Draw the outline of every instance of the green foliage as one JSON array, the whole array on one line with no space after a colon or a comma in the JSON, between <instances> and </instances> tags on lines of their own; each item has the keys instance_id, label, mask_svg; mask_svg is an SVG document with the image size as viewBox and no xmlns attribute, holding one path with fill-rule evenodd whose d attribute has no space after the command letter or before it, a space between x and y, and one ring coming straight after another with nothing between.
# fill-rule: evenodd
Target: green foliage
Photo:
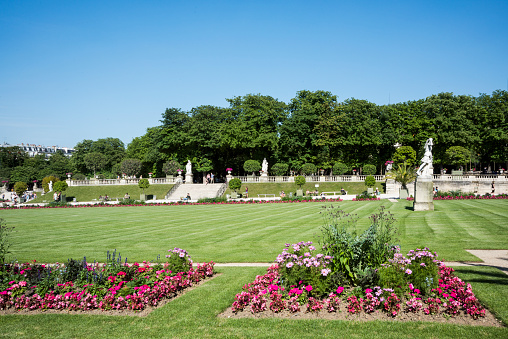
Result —
<instances>
[{"instance_id":1,"label":"green foliage","mask_svg":"<svg viewBox=\"0 0 508 339\"><path fill-rule=\"evenodd\" d=\"M410 146L402 146L398 148L397 149L393 155L394 167L402 164L405 163L411 167L415 165L416 163L416 151Z\"/></svg>"},{"instance_id":2,"label":"green foliage","mask_svg":"<svg viewBox=\"0 0 508 339\"><path fill-rule=\"evenodd\" d=\"M15 227L7 227L4 219L0 217L0 266L1 264L0 271L0 278L2 270L3 272L5 260L7 254L11 253L9 249L10 249L11 245L9 237L11 232L13 232L14 228Z\"/></svg>"},{"instance_id":3,"label":"green foliage","mask_svg":"<svg viewBox=\"0 0 508 339\"><path fill-rule=\"evenodd\" d=\"M301 189L301 186L305 184L306 182L306 180L304 176L299 176L295 177L295 184L299 186Z\"/></svg>"},{"instance_id":4,"label":"green foliage","mask_svg":"<svg viewBox=\"0 0 508 339\"><path fill-rule=\"evenodd\" d=\"M366 274L365 268L369 267L374 269L379 267L389 259L393 255L391 250L395 237L396 229L394 226L395 220L390 212L385 211L382 205L380 211L369 218L371 222L369 228L360 235L357 235L356 229L357 219L355 215L345 213L344 211L325 207L324 214L325 224L322 228L322 244L326 254L333 256L333 262L332 277L335 275L343 276L353 284L358 284L359 280L359 273L364 279Z\"/></svg>"},{"instance_id":5,"label":"green foliage","mask_svg":"<svg viewBox=\"0 0 508 339\"><path fill-rule=\"evenodd\" d=\"M108 160L104 154L97 152L93 152L86 154L84 157L84 162L86 166L87 169L93 171L95 177L97 171L103 169L106 165L108 161Z\"/></svg>"},{"instance_id":6,"label":"green foliage","mask_svg":"<svg viewBox=\"0 0 508 339\"><path fill-rule=\"evenodd\" d=\"M316 173L316 169L317 169L315 165L311 163L306 163L302 165L301 172L305 175L310 175Z\"/></svg>"},{"instance_id":7,"label":"green foliage","mask_svg":"<svg viewBox=\"0 0 508 339\"><path fill-rule=\"evenodd\" d=\"M377 170L375 165L367 164L365 165L364 165L362 170L362 174L370 176L371 175L375 175L377 171Z\"/></svg>"},{"instance_id":8,"label":"green foliage","mask_svg":"<svg viewBox=\"0 0 508 339\"><path fill-rule=\"evenodd\" d=\"M234 178L229 181L229 188L234 191L236 192L237 190L241 188L242 183L240 179L236 178Z\"/></svg>"},{"instance_id":9,"label":"green foliage","mask_svg":"<svg viewBox=\"0 0 508 339\"><path fill-rule=\"evenodd\" d=\"M261 166L258 160L246 160L243 166L244 170L248 173L252 172L252 173L254 176L256 171L257 172L261 170Z\"/></svg>"},{"instance_id":10,"label":"green foliage","mask_svg":"<svg viewBox=\"0 0 508 339\"><path fill-rule=\"evenodd\" d=\"M14 185L14 190L18 196L21 196L27 189L27 184L24 182L16 182Z\"/></svg>"},{"instance_id":11,"label":"green foliage","mask_svg":"<svg viewBox=\"0 0 508 339\"><path fill-rule=\"evenodd\" d=\"M166 162L165 162L163 166L162 171L167 175L175 175L179 169L183 170L181 165L178 161L174 160L170 160Z\"/></svg>"},{"instance_id":12,"label":"green foliage","mask_svg":"<svg viewBox=\"0 0 508 339\"><path fill-rule=\"evenodd\" d=\"M131 159L125 159L121 162L120 167L120 171L128 176L136 176L140 173L142 166L141 162L139 159L135 159L129 158Z\"/></svg>"},{"instance_id":13,"label":"green foliage","mask_svg":"<svg viewBox=\"0 0 508 339\"><path fill-rule=\"evenodd\" d=\"M225 197L217 197L213 198L204 198L198 199L197 203L216 203L227 202L227 198Z\"/></svg>"},{"instance_id":14,"label":"green foliage","mask_svg":"<svg viewBox=\"0 0 508 339\"><path fill-rule=\"evenodd\" d=\"M367 187L371 187L375 186L376 182L375 178L373 177L375 176L369 175L365 178L365 184Z\"/></svg>"},{"instance_id":15,"label":"green foliage","mask_svg":"<svg viewBox=\"0 0 508 339\"><path fill-rule=\"evenodd\" d=\"M289 165L285 163L275 163L270 169L271 174L277 176L282 176L288 173L286 172L288 171Z\"/></svg>"},{"instance_id":16,"label":"green foliage","mask_svg":"<svg viewBox=\"0 0 508 339\"><path fill-rule=\"evenodd\" d=\"M395 168L394 168L388 173L387 173L386 177L390 179L393 179L398 182L403 186L401 187L405 189L407 188L407 184L413 182L416 178L416 170L414 167L410 166L404 162L404 163L400 164Z\"/></svg>"},{"instance_id":17,"label":"green foliage","mask_svg":"<svg viewBox=\"0 0 508 339\"><path fill-rule=\"evenodd\" d=\"M53 187L54 191L59 192L65 192L67 190L68 186L67 182L65 181L58 181L54 183Z\"/></svg>"},{"instance_id":18,"label":"green foliage","mask_svg":"<svg viewBox=\"0 0 508 339\"><path fill-rule=\"evenodd\" d=\"M446 150L445 155L446 161L450 164L456 166L460 166L468 164L471 159L471 152L467 149L465 147L459 146L452 146Z\"/></svg>"},{"instance_id":19,"label":"green foliage","mask_svg":"<svg viewBox=\"0 0 508 339\"><path fill-rule=\"evenodd\" d=\"M333 167L333 173L336 175L343 175L347 173L350 169L347 165L341 162L337 162Z\"/></svg>"},{"instance_id":20,"label":"green foliage","mask_svg":"<svg viewBox=\"0 0 508 339\"><path fill-rule=\"evenodd\" d=\"M42 181L42 186L45 193L47 193L49 190L49 183L52 182L53 182L53 186L58 180L59 182L59 179L53 176L46 176L48 177L44 177Z\"/></svg>"},{"instance_id":21,"label":"green foliage","mask_svg":"<svg viewBox=\"0 0 508 339\"><path fill-rule=\"evenodd\" d=\"M144 178L142 179L140 179L138 183L138 187L142 189L143 189L143 193L144 195L144 190L145 188L149 188L150 185L148 179Z\"/></svg>"},{"instance_id":22,"label":"green foliage","mask_svg":"<svg viewBox=\"0 0 508 339\"><path fill-rule=\"evenodd\" d=\"M130 198L129 199L125 199L119 200L118 205L142 205L146 203L143 201L138 201L134 199Z\"/></svg>"}]
</instances>

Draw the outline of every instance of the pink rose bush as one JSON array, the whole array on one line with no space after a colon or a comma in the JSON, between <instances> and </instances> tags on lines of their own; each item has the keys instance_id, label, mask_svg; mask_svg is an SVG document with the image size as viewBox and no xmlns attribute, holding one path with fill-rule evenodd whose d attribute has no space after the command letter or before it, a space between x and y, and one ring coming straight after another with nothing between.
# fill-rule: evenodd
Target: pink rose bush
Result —
<instances>
[{"instance_id":1,"label":"pink rose bush","mask_svg":"<svg viewBox=\"0 0 508 339\"><path fill-rule=\"evenodd\" d=\"M446 266L437 259L437 254L427 248L412 250L405 256L401 254L399 247L394 248L393 257L381 269L390 271L391 278L405 287L375 286L363 289L358 286L333 286L330 272L323 273L322 269L330 269L333 258L318 254L311 242L300 242L296 244L287 244L272 266L267 269L267 273L256 277L254 281L243 286L243 291L237 294L231 308L234 313L248 311L252 313L269 312L279 313L285 310L290 313L305 312L310 313L343 311L352 314L382 312L391 317L396 317L402 312L428 314L445 314L452 316L467 314L475 319L485 316L485 310L473 293L471 286L453 274L453 269ZM435 281L431 281L435 269ZM322 293L318 288L325 288Z\"/></svg>"},{"instance_id":2,"label":"pink rose bush","mask_svg":"<svg viewBox=\"0 0 508 339\"><path fill-rule=\"evenodd\" d=\"M174 297L177 293L214 274L214 262L205 263L194 266L190 263L184 271L175 271L174 266L169 262L162 264L152 264L148 262L129 264L109 259L107 264L89 263L84 260L79 262L70 260L66 266L58 263L51 265L40 265L35 262L20 264L6 264L0 282L0 309L14 308L18 310L44 310L48 309L63 310L80 310L84 311L97 309L104 310L142 310L149 306L157 306L161 300ZM183 253L187 256L186 252L182 250L178 253ZM73 280L66 280L73 275Z\"/></svg>"}]
</instances>

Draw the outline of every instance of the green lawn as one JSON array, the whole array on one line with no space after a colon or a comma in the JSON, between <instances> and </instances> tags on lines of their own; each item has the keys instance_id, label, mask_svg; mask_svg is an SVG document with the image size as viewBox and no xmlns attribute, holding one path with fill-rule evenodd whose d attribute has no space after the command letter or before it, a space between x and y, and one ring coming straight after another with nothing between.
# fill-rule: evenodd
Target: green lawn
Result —
<instances>
[{"instance_id":1,"label":"green lawn","mask_svg":"<svg viewBox=\"0 0 508 339\"><path fill-rule=\"evenodd\" d=\"M112 199L117 200L114 198L123 198L127 192L133 199L140 199L140 194L144 191L136 185L114 185L108 186L104 185L102 186L72 186L67 189L65 193L68 201L72 201L73 198L80 202L93 200L106 195ZM158 199L162 199L173 186L172 184L158 184L156 185L151 185L149 188L145 189L145 194L150 195L156 195ZM36 199L29 202L30 203L50 202L54 199L52 193L41 195Z\"/></svg>"},{"instance_id":2,"label":"green lawn","mask_svg":"<svg viewBox=\"0 0 508 339\"><path fill-rule=\"evenodd\" d=\"M289 204L115 207L62 209L2 210L0 214L17 231L12 235L14 256L19 260L62 261L87 255L88 260L104 261L106 250L116 248L131 261L153 259L170 248L179 247L187 249L195 260L223 262L248 261L271 262L282 249L285 243L311 240L318 242L322 220L320 214L322 203L295 203ZM263 268L235 267L222 267L217 269L222 274L144 317L64 314L18 315L0 316L1 337L163 337L181 338L194 337L345 337L458 338L508 338L508 328L489 328L418 322L414 323L271 319L220 319L215 316L231 305L242 286L264 272ZM381 204L394 214L400 229L400 242L404 251L417 246L429 246L447 260L475 260L464 250L473 248L508 249L508 200L477 200L471 201L435 201L435 212L412 212L410 202L343 202L339 204L342 209L360 215L359 230L367 228L368 218ZM496 269L485 267L457 267L459 276L472 284L477 295L504 323L508 325L508 276Z\"/></svg>"},{"instance_id":3,"label":"green lawn","mask_svg":"<svg viewBox=\"0 0 508 339\"><path fill-rule=\"evenodd\" d=\"M21 261L36 259L40 261L52 262L87 256L88 260L104 261L106 251L116 249L130 261L151 260L173 247L186 248L197 261L236 262L272 262L287 242L310 241L317 242L323 220L320 214L324 203L314 202L310 203L292 203L229 205L111 207L56 209L5 210L0 212L8 225L16 227L12 237L14 257ZM382 205L395 215L399 229L399 238L403 251L426 245L448 261L475 260L465 249L508 249L508 200L435 201L435 212L414 212L409 209L412 203L405 201L394 203L383 200L374 202L357 202L347 201L335 204L348 212L356 213L360 217L359 230L365 229L369 221L368 217Z\"/></svg>"}]
</instances>

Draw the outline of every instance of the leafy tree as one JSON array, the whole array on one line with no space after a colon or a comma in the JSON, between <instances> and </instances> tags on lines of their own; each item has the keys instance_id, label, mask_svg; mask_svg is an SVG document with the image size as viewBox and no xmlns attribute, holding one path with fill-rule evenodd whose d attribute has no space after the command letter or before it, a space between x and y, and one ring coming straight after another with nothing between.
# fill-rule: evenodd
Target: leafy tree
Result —
<instances>
[{"instance_id":1,"label":"leafy tree","mask_svg":"<svg viewBox=\"0 0 508 339\"><path fill-rule=\"evenodd\" d=\"M243 167L246 172L252 172L252 175L255 175L255 172L257 172L261 170L261 166L258 160L248 160L244 163Z\"/></svg>"},{"instance_id":2,"label":"leafy tree","mask_svg":"<svg viewBox=\"0 0 508 339\"><path fill-rule=\"evenodd\" d=\"M373 175L370 175L366 176L365 180L365 184L367 187L371 187L375 186L376 182L374 177Z\"/></svg>"},{"instance_id":3,"label":"leafy tree","mask_svg":"<svg viewBox=\"0 0 508 339\"><path fill-rule=\"evenodd\" d=\"M140 179L138 183L138 187L142 189L143 189L143 193L144 195L144 190L145 188L149 188L150 185L148 179L144 178L142 179Z\"/></svg>"},{"instance_id":4,"label":"leafy tree","mask_svg":"<svg viewBox=\"0 0 508 339\"><path fill-rule=\"evenodd\" d=\"M337 162L333 167L333 173L337 175L343 175L349 171L350 169L347 165L341 162Z\"/></svg>"},{"instance_id":5,"label":"leafy tree","mask_svg":"<svg viewBox=\"0 0 508 339\"><path fill-rule=\"evenodd\" d=\"M106 158L106 162L104 166L105 170L110 170L116 164L121 163L121 162L125 156L125 145L120 139L116 138L109 137L105 138L99 139L92 144L92 151L97 152L103 154Z\"/></svg>"},{"instance_id":6,"label":"leafy tree","mask_svg":"<svg viewBox=\"0 0 508 339\"><path fill-rule=\"evenodd\" d=\"M471 152L467 149L465 147L459 146L452 146L447 149L445 153L446 159L450 165L459 166L467 165L471 158Z\"/></svg>"},{"instance_id":7,"label":"leafy tree","mask_svg":"<svg viewBox=\"0 0 508 339\"><path fill-rule=\"evenodd\" d=\"M196 164L195 165L194 167L196 171L201 172L202 172L203 178L203 183L206 179L206 173L212 170L213 168L212 161L206 158L202 158L198 159L199 158L193 158L192 163Z\"/></svg>"},{"instance_id":8,"label":"leafy tree","mask_svg":"<svg viewBox=\"0 0 508 339\"><path fill-rule=\"evenodd\" d=\"M140 160L138 159L125 159L121 162L120 169L122 173L124 173L128 176L135 176L139 174L141 170L142 165Z\"/></svg>"},{"instance_id":9,"label":"leafy tree","mask_svg":"<svg viewBox=\"0 0 508 339\"><path fill-rule=\"evenodd\" d=\"M270 169L271 174L277 176L282 176L286 174L288 170L289 167L288 164L282 163L275 163Z\"/></svg>"},{"instance_id":10,"label":"leafy tree","mask_svg":"<svg viewBox=\"0 0 508 339\"><path fill-rule=\"evenodd\" d=\"M107 158L102 153L96 152L90 152L92 153L88 153L84 158L84 161L86 165L86 167L94 173L94 178L96 175L96 171L98 170L102 170L105 166L107 162Z\"/></svg>"},{"instance_id":11,"label":"leafy tree","mask_svg":"<svg viewBox=\"0 0 508 339\"><path fill-rule=\"evenodd\" d=\"M58 181L53 184L54 191L59 192L65 192L67 190L68 186L67 182L65 181Z\"/></svg>"},{"instance_id":12,"label":"leafy tree","mask_svg":"<svg viewBox=\"0 0 508 339\"><path fill-rule=\"evenodd\" d=\"M317 172L316 171L317 169L315 165L311 163L305 163L302 167L301 169L302 173L306 175L310 175Z\"/></svg>"},{"instance_id":13,"label":"leafy tree","mask_svg":"<svg viewBox=\"0 0 508 339\"><path fill-rule=\"evenodd\" d=\"M84 159L87 154L92 152L93 141L88 139L86 139L81 142L78 142L75 147L75 151L71 157L71 161L75 167L79 172L86 173L88 168L86 164Z\"/></svg>"},{"instance_id":14,"label":"leafy tree","mask_svg":"<svg viewBox=\"0 0 508 339\"><path fill-rule=\"evenodd\" d=\"M27 189L27 184L24 182L16 182L14 186L14 190L18 196L21 196Z\"/></svg>"},{"instance_id":15,"label":"leafy tree","mask_svg":"<svg viewBox=\"0 0 508 339\"><path fill-rule=\"evenodd\" d=\"M297 176L295 179L295 184L299 186L301 190L301 186L303 186L306 182L306 180L304 176Z\"/></svg>"},{"instance_id":16,"label":"leafy tree","mask_svg":"<svg viewBox=\"0 0 508 339\"><path fill-rule=\"evenodd\" d=\"M401 164L405 163L409 166L414 166L416 163L416 151L410 146L400 146L395 152L393 156L394 166L397 166Z\"/></svg>"},{"instance_id":17,"label":"leafy tree","mask_svg":"<svg viewBox=\"0 0 508 339\"><path fill-rule=\"evenodd\" d=\"M377 170L375 165L367 164L363 166L363 174L369 176L375 175Z\"/></svg>"},{"instance_id":18,"label":"leafy tree","mask_svg":"<svg viewBox=\"0 0 508 339\"><path fill-rule=\"evenodd\" d=\"M236 192L237 190L241 188L242 183L240 179L236 178L234 178L229 181L229 188L234 191Z\"/></svg>"},{"instance_id":19,"label":"leafy tree","mask_svg":"<svg viewBox=\"0 0 508 339\"><path fill-rule=\"evenodd\" d=\"M0 168L13 168L17 166L22 166L25 161L28 157L26 153L21 148L16 146L10 147L0 147Z\"/></svg>"},{"instance_id":20,"label":"leafy tree","mask_svg":"<svg viewBox=\"0 0 508 339\"><path fill-rule=\"evenodd\" d=\"M23 182L28 183L36 179L37 174L37 170L35 168L28 166L17 166L11 170L10 181L13 182Z\"/></svg>"},{"instance_id":21,"label":"leafy tree","mask_svg":"<svg viewBox=\"0 0 508 339\"><path fill-rule=\"evenodd\" d=\"M48 170L53 174L58 177L63 178L66 176L66 173L72 172L72 166L69 159L64 155L62 151L58 151L50 157L48 161Z\"/></svg>"},{"instance_id":22,"label":"leafy tree","mask_svg":"<svg viewBox=\"0 0 508 339\"><path fill-rule=\"evenodd\" d=\"M165 174L166 172L166 175L175 175L179 169L182 169L182 167L180 163L178 161L174 160L169 160L164 164L162 169Z\"/></svg>"},{"instance_id":23,"label":"leafy tree","mask_svg":"<svg viewBox=\"0 0 508 339\"><path fill-rule=\"evenodd\" d=\"M49 183L52 182L54 184L59 181L59 179L53 176L46 176L48 177L44 177L42 181L42 186L45 193L47 193L49 190Z\"/></svg>"}]
</instances>

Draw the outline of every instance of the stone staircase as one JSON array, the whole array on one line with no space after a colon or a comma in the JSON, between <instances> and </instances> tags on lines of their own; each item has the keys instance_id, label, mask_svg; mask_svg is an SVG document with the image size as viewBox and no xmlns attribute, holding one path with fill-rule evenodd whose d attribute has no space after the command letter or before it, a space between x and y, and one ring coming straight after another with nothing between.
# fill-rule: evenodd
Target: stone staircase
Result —
<instances>
[{"instance_id":1,"label":"stone staircase","mask_svg":"<svg viewBox=\"0 0 508 339\"><path fill-rule=\"evenodd\" d=\"M215 198L221 189L222 183L216 183L214 184L181 184L171 195L167 197L167 200L174 201L178 201L186 197L189 192L191 197L191 201L196 201L203 198Z\"/></svg>"}]
</instances>

